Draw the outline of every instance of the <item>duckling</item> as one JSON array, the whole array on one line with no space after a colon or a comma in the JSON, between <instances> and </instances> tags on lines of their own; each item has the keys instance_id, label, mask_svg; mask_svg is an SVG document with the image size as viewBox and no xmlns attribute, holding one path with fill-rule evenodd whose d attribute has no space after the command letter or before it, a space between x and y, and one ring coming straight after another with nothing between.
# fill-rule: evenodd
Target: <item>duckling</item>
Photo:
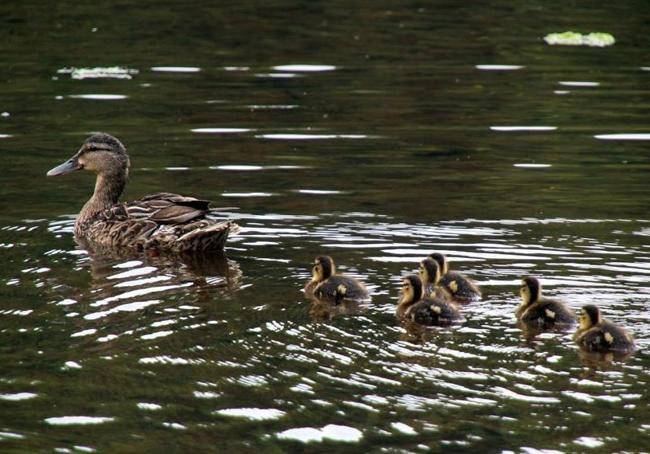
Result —
<instances>
[{"instance_id":1,"label":"duckling","mask_svg":"<svg viewBox=\"0 0 650 454\"><path fill-rule=\"evenodd\" d=\"M611 352L616 353L631 353L635 348L634 338L623 328L603 318L598 307L594 305L587 305L582 308L582 313L579 319L579 325L574 335L574 340L585 350L591 352L607 353Z\"/></svg>"},{"instance_id":2,"label":"duckling","mask_svg":"<svg viewBox=\"0 0 650 454\"><path fill-rule=\"evenodd\" d=\"M533 277L524 277L519 291L522 301L516 311L517 320L529 327L547 329L564 326L569 327L575 323L575 314L563 301L554 299L547 298L542 295L542 288L539 280Z\"/></svg>"},{"instance_id":3,"label":"duckling","mask_svg":"<svg viewBox=\"0 0 650 454\"><path fill-rule=\"evenodd\" d=\"M431 297L423 298L424 290L424 286L422 281L419 276L414 274L407 276L403 279L403 284L401 290L401 295L396 310L396 314L398 318L414 322L421 325L432 326L443 326L452 324L455 321L462 318L457 306L453 302L444 300L437 297Z\"/></svg>"},{"instance_id":4,"label":"duckling","mask_svg":"<svg viewBox=\"0 0 650 454\"><path fill-rule=\"evenodd\" d=\"M449 271L448 264L445 256L440 253L433 253L428 256L438 263L442 275L438 284L447 290L451 295L454 300L464 303L481 300L481 292L478 286L470 279L458 272Z\"/></svg>"},{"instance_id":5,"label":"duckling","mask_svg":"<svg viewBox=\"0 0 650 454\"><path fill-rule=\"evenodd\" d=\"M339 274L336 274L335 264L332 258L328 256L317 256L314 261L314 265L312 269L312 279L305 286L305 293L309 296L313 296L320 299L333 300L337 303L344 299L349 300L360 300L369 298L369 294L365 285L361 282L351 277Z\"/></svg>"},{"instance_id":6,"label":"duckling","mask_svg":"<svg viewBox=\"0 0 650 454\"><path fill-rule=\"evenodd\" d=\"M153 250L177 253L214 251L223 249L229 234L239 229L233 221L217 221L206 217L210 212L217 210L209 208L210 201L164 192L148 195L140 199L124 203L117 202L126 185L130 162L125 146L117 138L105 133L96 133L86 139L77 153L68 160L48 172L46 176L60 176L82 169L94 171L97 175L94 193L83 207L76 220L74 231L75 237L83 243L107 249L127 248L138 251Z\"/></svg>"},{"instance_id":7,"label":"duckling","mask_svg":"<svg viewBox=\"0 0 650 454\"><path fill-rule=\"evenodd\" d=\"M445 288L438 286L441 275L440 268L437 262L431 258L426 258L420 262L418 273L423 284L423 295L426 296L436 297L449 300L453 298L451 295Z\"/></svg>"}]
</instances>

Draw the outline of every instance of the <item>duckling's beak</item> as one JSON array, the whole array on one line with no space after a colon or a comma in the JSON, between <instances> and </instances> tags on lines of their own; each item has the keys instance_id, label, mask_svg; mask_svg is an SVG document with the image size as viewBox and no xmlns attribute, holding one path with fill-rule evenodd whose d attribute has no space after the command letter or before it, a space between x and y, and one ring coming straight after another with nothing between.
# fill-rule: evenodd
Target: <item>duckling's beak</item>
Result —
<instances>
[{"instance_id":1,"label":"duckling's beak","mask_svg":"<svg viewBox=\"0 0 650 454\"><path fill-rule=\"evenodd\" d=\"M57 176L64 175L77 170L81 169L82 167L78 160L78 155L75 155L67 161L53 168L47 172L46 176Z\"/></svg>"}]
</instances>

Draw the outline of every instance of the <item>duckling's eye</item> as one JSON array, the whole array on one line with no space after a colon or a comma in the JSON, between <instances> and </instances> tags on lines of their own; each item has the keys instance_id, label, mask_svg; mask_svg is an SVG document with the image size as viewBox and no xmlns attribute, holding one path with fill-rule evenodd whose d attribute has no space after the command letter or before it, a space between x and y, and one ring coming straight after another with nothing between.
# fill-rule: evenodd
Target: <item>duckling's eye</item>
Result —
<instances>
[{"instance_id":1,"label":"duckling's eye","mask_svg":"<svg viewBox=\"0 0 650 454\"><path fill-rule=\"evenodd\" d=\"M88 151L93 152L99 150L97 149L99 148L94 145L89 145L86 147L86 151Z\"/></svg>"}]
</instances>

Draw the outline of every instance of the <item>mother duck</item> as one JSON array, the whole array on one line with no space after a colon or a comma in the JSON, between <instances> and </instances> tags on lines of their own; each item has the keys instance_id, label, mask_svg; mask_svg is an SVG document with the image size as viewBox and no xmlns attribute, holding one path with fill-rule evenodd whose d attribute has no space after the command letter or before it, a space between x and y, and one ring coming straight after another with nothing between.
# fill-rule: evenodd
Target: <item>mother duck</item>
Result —
<instances>
[{"instance_id":1,"label":"mother duck","mask_svg":"<svg viewBox=\"0 0 650 454\"><path fill-rule=\"evenodd\" d=\"M152 249L162 252L185 253L214 251L223 249L229 233L239 228L233 221L218 221L205 217L211 210L208 201L171 193L158 193L145 196L140 199L123 203L117 203L127 181L130 162L124 146L117 138L105 133L97 133L87 138L77 153L65 162L49 171L46 176L59 176L78 170L90 170L97 174L94 193L83 207L76 220L74 231L76 238L89 245L102 248L125 248L140 251Z\"/></svg>"}]
</instances>

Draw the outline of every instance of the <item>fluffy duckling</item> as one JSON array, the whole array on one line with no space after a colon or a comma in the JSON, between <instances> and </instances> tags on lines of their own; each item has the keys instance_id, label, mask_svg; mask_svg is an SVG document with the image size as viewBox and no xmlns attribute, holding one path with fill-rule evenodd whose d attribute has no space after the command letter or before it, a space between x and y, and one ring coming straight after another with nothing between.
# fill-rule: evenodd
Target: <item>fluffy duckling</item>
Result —
<instances>
[{"instance_id":1,"label":"fluffy duckling","mask_svg":"<svg viewBox=\"0 0 650 454\"><path fill-rule=\"evenodd\" d=\"M448 325L461 318L461 315L456 305L452 302L436 297L423 298L424 290L423 282L418 275L409 275L404 278L401 290L401 295L397 306L396 313L398 318L411 321L421 325L432 326L441 326Z\"/></svg>"},{"instance_id":2,"label":"fluffy duckling","mask_svg":"<svg viewBox=\"0 0 650 454\"><path fill-rule=\"evenodd\" d=\"M418 273L423 284L423 295L425 296L438 297L444 299L452 299L451 294L444 288L439 286L439 282L441 277L441 271L438 262L431 258L426 258L420 262Z\"/></svg>"},{"instance_id":3,"label":"fluffy duckling","mask_svg":"<svg viewBox=\"0 0 650 454\"><path fill-rule=\"evenodd\" d=\"M527 326L533 328L550 329L559 326L572 326L575 322L575 314L563 301L554 299L547 298L542 295L542 288L539 280L533 277L526 277L522 279L522 284L519 291L522 301L516 311L516 315L518 320Z\"/></svg>"},{"instance_id":4,"label":"fluffy duckling","mask_svg":"<svg viewBox=\"0 0 650 454\"><path fill-rule=\"evenodd\" d=\"M575 341L586 351L604 353L612 352L617 353L629 353L635 350L634 339L626 330L603 318L598 307L594 305L587 305L583 307L582 313L579 319L579 325L574 336Z\"/></svg>"},{"instance_id":5,"label":"fluffy duckling","mask_svg":"<svg viewBox=\"0 0 650 454\"><path fill-rule=\"evenodd\" d=\"M438 284L447 290L454 300L465 303L469 302L481 300L481 292L478 286L470 279L459 272L449 271L448 263L445 256L440 253L433 253L428 256L438 263L442 275Z\"/></svg>"},{"instance_id":6,"label":"fluffy duckling","mask_svg":"<svg viewBox=\"0 0 650 454\"><path fill-rule=\"evenodd\" d=\"M369 298L369 294L365 285L361 282L351 277L339 274L336 274L335 264L332 258L328 256L316 256L312 270L312 279L305 285L305 293L309 296L338 302L344 299L351 300L361 300Z\"/></svg>"}]
</instances>

